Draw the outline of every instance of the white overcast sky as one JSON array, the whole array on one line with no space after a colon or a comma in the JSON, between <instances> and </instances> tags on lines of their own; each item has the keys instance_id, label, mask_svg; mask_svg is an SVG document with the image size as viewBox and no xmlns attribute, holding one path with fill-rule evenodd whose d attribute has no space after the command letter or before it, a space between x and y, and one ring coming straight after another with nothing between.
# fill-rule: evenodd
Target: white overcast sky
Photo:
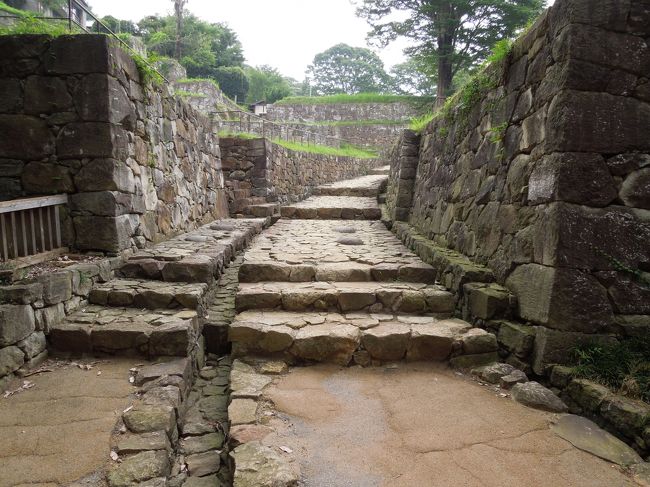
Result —
<instances>
[{"instance_id":1,"label":"white overcast sky","mask_svg":"<svg viewBox=\"0 0 650 487\"><path fill-rule=\"evenodd\" d=\"M225 22L237 33L242 43L247 64L254 65L266 64L277 68L283 74L302 81L306 67L312 62L315 55L340 42L357 47L367 47L366 36L369 28L366 22L355 15L355 9L350 0L188 0L187 9L201 19L211 22ZM173 10L173 0L89 0L93 12L100 16L111 15L117 18L137 21L147 15L156 14L171 14ZM406 44L397 40L386 49L376 50L388 68L405 60L402 51Z\"/></svg>"}]
</instances>

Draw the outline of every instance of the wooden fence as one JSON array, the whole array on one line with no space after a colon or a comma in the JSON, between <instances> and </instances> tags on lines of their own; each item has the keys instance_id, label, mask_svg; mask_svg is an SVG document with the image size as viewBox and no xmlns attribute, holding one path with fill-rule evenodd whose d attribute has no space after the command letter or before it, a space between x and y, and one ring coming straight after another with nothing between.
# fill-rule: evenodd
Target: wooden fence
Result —
<instances>
[{"instance_id":1,"label":"wooden fence","mask_svg":"<svg viewBox=\"0 0 650 487\"><path fill-rule=\"evenodd\" d=\"M66 205L68 201L68 195L57 195L53 196L29 198L0 202L0 261L7 261L35 255L63 248L62 241L59 209L61 205Z\"/></svg>"}]
</instances>

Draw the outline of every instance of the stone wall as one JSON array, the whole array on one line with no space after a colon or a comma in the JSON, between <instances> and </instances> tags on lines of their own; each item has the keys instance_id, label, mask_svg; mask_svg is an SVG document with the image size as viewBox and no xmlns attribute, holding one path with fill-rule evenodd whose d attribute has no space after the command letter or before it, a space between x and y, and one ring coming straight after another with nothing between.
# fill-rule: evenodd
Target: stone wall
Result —
<instances>
[{"instance_id":1,"label":"stone wall","mask_svg":"<svg viewBox=\"0 0 650 487\"><path fill-rule=\"evenodd\" d=\"M211 118L224 118L223 114L218 112L242 110L239 106L229 99L224 94L214 82L205 80L182 79L174 82L174 86L176 93L188 103L191 107L200 112L206 114Z\"/></svg>"},{"instance_id":2,"label":"stone wall","mask_svg":"<svg viewBox=\"0 0 650 487\"><path fill-rule=\"evenodd\" d=\"M299 138L301 132L307 131L315 135L316 143L333 146L340 145L331 140L326 140L331 137L341 139L346 142L361 147L365 147L383 152L387 152L404 129L407 127L408 123L386 123L382 124L378 123L369 124L360 122L341 125L322 125L291 123L285 123L290 129L295 131L295 136Z\"/></svg>"},{"instance_id":3,"label":"stone wall","mask_svg":"<svg viewBox=\"0 0 650 487\"><path fill-rule=\"evenodd\" d=\"M221 138L221 146L223 158L223 169L228 191L231 213L235 214L240 213L249 205L271 202L287 203L299 201L311 195L314 187L324 184L368 174L371 169L380 165L380 159L364 159L316 154L291 150L265 139L233 138Z\"/></svg>"},{"instance_id":4,"label":"stone wall","mask_svg":"<svg viewBox=\"0 0 650 487\"><path fill-rule=\"evenodd\" d=\"M267 106L267 119L277 121L312 122L337 121L378 120L402 120L407 121L418 115L427 108L425 104L398 102L396 103L349 103L327 104L272 104Z\"/></svg>"},{"instance_id":5,"label":"stone wall","mask_svg":"<svg viewBox=\"0 0 650 487\"><path fill-rule=\"evenodd\" d=\"M612 335L650 334L650 138L650 49L647 42L650 31L650 12L643 0L603 1L596 10L590 0L558 0L515 44L508 58L488 68L462 97L475 102L470 106L455 102L429 125L422 135L410 213L393 219L408 219L412 243L427 239L433 247L454 253L453 263L462 258L485 269L490 278L507 287L516 297L514 318L534 326L514 334L520 338L532 332L536 345L522 354L534 363L535 372L542 374L550 363L565 361L572 345L589 340L606 340ZM392 162L389 201L408 200L409 187L400 176L405 159L397 153ZM462 296L464 283L459 281L457 290Z\"/></svg>"},{"instance_id":6,"label":"stone wall","mask_svg":"<svg viewBox=\"0 0 650 487\"><path fill-rule=\"evenodd\" d=\"M95 283L109 281L113 276L113 270L123 263L121 258L103 259L96 258L77 263L71 262L65 268L49 270L34 277L27 278L16 284L4 285L0 286L0 393L15 375L34 368L47 358L46 338L51 326L58 324L65 316L87 302L88 296Z\"/></svg>"},{"instance_id":7,"label":"stone wall","mask_svg":"<svg viewBox=\"0 0 650 487\"><path fill-rule=\"evenodd\" d=\"M143 80L134 60L103 35L82 35L51 38L44 36L8 36L0 38L0 155L0 193L3 199L49 194L69 193L70 197L67 243L77 250L94 250L114 253L196 228L200 224L228 214L217 138L212 132L211 121L174 96L166 86L159 87Z\"/></svg>"}]
</instances>

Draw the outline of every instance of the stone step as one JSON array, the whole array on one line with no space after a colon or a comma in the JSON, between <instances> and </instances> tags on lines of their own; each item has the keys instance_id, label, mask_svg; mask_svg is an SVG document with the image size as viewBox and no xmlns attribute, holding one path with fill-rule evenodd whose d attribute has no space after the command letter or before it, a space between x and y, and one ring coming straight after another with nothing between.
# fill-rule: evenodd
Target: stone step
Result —
<instances>
[{"instance_id":1,"label":"stone step","mask_svg":"<svg viewBox=\"0 0 650 487\"><path fill-rule=\"evenodd\" d=\"M97 285L89 294L89 302L93 304L111 307L129 307L141 309L188 309L196 311L202 314L205 306L205 299L209 286L204 283L172 283L135 279L130 280L124 279L115 279L106 283Z\"/></svg>"},{"instance_id":2,"label":"stone step","mask_svg":"<svg viewBox=\"0 0 650 487\"><path fill-rule=\"evenodd\" d=\"M377 197L387 183L387 177L382 175L371 175L354 179L341 181L316 187L314 191L314 195L327 196L343 196L366 197Z\"/></svg>"},{"instance_id":3,"label":"stone step","mask_svg":"<svg viewBox=\"0 0 650 487\"><path fill-rule=\"evenodd\" d=\"M244 210L244 214L249 215L255 217L259 217L263 218L268 217L280 216L280 203L265 203L263 204L259 204L247 206Z\"/></svg>"},{"instance_id":4,"label":"stone step","mask_svg":"<svg viewBox=\"0 0 650 487\"><path fill-rule=\"evenodd\" d=\"M368 174L375 175L388 175L390 172L390 167L389 165L385 165L377 168L371 169Z\"/></svg>"},{"instance_id":5,"label":"stone step","mask_svg":"<svg viewBox=\"0 0 650 487\"><path fill-rule=\"evenodd\" d=\"M131 279L147 279L171 282L211 283L218 278L237 252L248 246L253 237L269 225L270 218L258 219L231 219L221 220L202 227L194 231L168 240L148 249L140 251L118 270L118 275Z\"/></svg>"},{"instance_id":6,"label":"stone step","mask_svg":"<svg viewBox=\"0 0 650 487\"><path fill-rule=\"evenodd\" d=\"M50 328L48 337L52 348L59 352L85 353L142 356L150 358L164 356L189 356L195 351L200 333L200 321L196 312L189 310L174 311L170 310L145 310L129 308L108 308L101 306L89 305L78 311L69 315L63 322Z\"/></svg>"},{"instance_id":7,"label":"stone step","mask_svg":"<svg viewBox=\"0 0 650 487\"><path fill-rule=\"evenodd\" d=\"M253 261L245 260L239 270L239 282L244 283L267 282L309 282L313 281L326 282L366 282L370 281L383 282L389 282L398 281L431 284L436 284L436 270L431 266L422 262L404 263L381 263L374 265L352 262L318 263L319 264L306 263L293 265L278 261Z\"/></svg>"},{"instance_id":8,"label":"stone step","mask_svg":"<svg viewBox=\"0 0 650 487\"><path fill-rule=\"evenodd\" d=\"M374 312L430 313L449 314L455 309L455 297L441 286L418 283L398 282L385 283L377 282L312 282L308 283L280 282L265 282L263 283L241 283L236 298L236 310L239 312L252 309L283 309L288 311L317 310L338 310L344 312L364 310Z\"/></svg>"},{"instance_id":9,"label":"stone step","mask_svg":"<svg viewBox=\"0 0 650 487\"><path fill-rule=\"evenodd\" d=\"M335 219L358 220L379 220L381 217L381 210L377 203L376 198L349 196L314 196L302 202L281 207L281 216L285 218L308 219Z\"/></svg>"},{"instance_id":10,"label":"stone step","mask_svg":"<svg viewBox=\"0 0 650 487\"><path fill-rule=\"evenodd\" d=\"M430 316L398 315L390 313L358 313L346 314L322 312L303 313L255 310L240 313L229 327L229 338L232 343L233 357L245 356L276 357L291 362L331 362L346 366L355 363L363 366L406 359L410 361L437 361L456 360L460 357L479 357L493 361L497 359L497 344L495 336L476 328L459 319L441 319Z\"/></svg>"}]
</instances>

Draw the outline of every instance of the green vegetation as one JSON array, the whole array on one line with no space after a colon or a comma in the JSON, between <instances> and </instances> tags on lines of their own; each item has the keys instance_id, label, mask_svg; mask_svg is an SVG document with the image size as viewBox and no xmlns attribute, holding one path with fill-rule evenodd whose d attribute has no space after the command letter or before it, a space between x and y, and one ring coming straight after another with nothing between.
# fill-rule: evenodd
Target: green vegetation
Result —
<instances>
[{"instance_id":1,"label":"green vegetation","mask_svg":"<svg viewBox=\"0 0 650 487\"><path fill-rule=\"evenodd\" d=\"M142 81L144 85L150 84L150 83L158 86L163 84L164 80L160 73L152 66L152 62L151 58L147 59L140 55L135 53L130 53L136 65L140 75Z\"/></svg>"},{"instance_id":2,"label":"green vegetation","mask_svg":"<svg viewBox=\"0 0 650 487\"><path fill-rule=\"evenodd\" d=\"M343 145L339 148L321 145L310 145L298 142L294 142L278 139L273 139L272 142L291 150L324 155L349 157L365 159L372 158L376 158L378 154L374 151L349 145Z\"/></svg>"},{"instance_id":3,"label":"green vegetation","mask_svg":"<svg viewBox=\"0 0 650 487\"><path fill-rule=\"evenodd\" d=\"M343 94L310 97L306 96L297 96L284 98L276 103L279 105L294 105L298 104L309 105L324 104L353 103L398 103L425 104L434 102L431 97L422 97L407 95L381 94L377 93L360 93L351 95Z\"/></svg>"},{"instance_id":4,"label":"green vegetation","mask_svg":"<svg viewBox=\"0 0 650 487\"><path fill-rule=\"evenodd\" d=\"M176 90L174 94L183 98L204 98L207 96L206 95L202 93L186 91L182 90Z\"/></svg>"},{"instance_id":5,"label":"green vegetation","mask_svg":"<svg viewBox=\"0 0 650 487\"><path fill-rule=\"evenodd\" d=\"M409 128L414 131L418 133L422 133L427 126L432 122L435 117L435 113L428 113L414 118L410 121Z\"/></svg>"},{"instance_id":6,"label":"green vegetation","mask_svg":"<svg viewBox=\"0 0 650 487\"><path fill-rule=\"evenodd\" d=\"M410 39L412 45L404 51L418 62L424 74L436 80L439 104L448 96L452 88L454 77L466 71L472 71L488 58L492 47L500 40L514 37L527 22L541 13L546 2L542 0L452 0L444 1L360 0L357 14L368 21L371 26L369 37L375 40L383 47L400 38ZM400 20L395 19L394 12L401 12Z\"/></svg>"},{"instance_id":7,"label":"green vegetation","mask_svg":"<svg viewBox=\"0 0 650 487\"><path fill-rule=\"evenodd\" d=\"M514 42L514 40L510 38L506 38L499 41L494 45L491 52L486 61L487 65L488 64L499 62L506 59L511 53Z\"/></svg>"},{"instance_id":8,"label":"green vegetation","mask_svg":"<svg viewBox=\"0 0 650 487\"><path fill-rule=\"evenodd\" d=\"M181 79L176 81L175 83L178 84L186 84L200 82L207 82L213 84L216 88L220 88L217 82L213 79L207 78L184 78L186 79Z\"/></svg>"},{"instance_id":9,"label":"green vegetation","mask_svg":"<svg viewBox=\"0 0 650 487\"><path fill-rule=\"evenodd\" d=\"M620 393L650 402L650 337L629 338L611 346L587 345L576 348L575 353L576 364L575 371L577 376L593 380L607 386Z\"/></svg>"},{"instance_id":10,"label":"green vegetation","mask_svg":"<svg viewBox=\"0 0 650 487\"><path fill-rule=\"evenodd\" d=\"M258 139L263 138L258 135L246 132L231 131L227 130L222 130L218 132L219 137L228 138L238 138L248 140Z\"/></svg>"},{"instance_id":11,"label":"green vegetation","mask_svg":"<svg viewBox=\"0 0 650 487\"><path fill-rule=\"evenodd\" d=\"M80 29L74 27L72 33L68 27L67 19L61 19L61 21L44 21L36 18L35 14L9 6L4 2L0 1L0 13L17 16L18 18L9 25L0 25L0 35L40 34L48 35L53 37L80 32Z\"/></svg>"}]
</instances>

